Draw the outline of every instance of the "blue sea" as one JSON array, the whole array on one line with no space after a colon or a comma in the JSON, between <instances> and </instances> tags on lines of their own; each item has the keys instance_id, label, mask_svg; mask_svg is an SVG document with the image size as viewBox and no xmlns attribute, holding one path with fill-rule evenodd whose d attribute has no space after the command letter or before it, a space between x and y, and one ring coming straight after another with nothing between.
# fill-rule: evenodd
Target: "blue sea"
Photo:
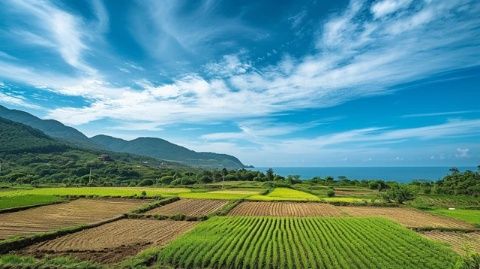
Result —
<instances>
[{"instance_id":1,"label":"blue sea","mask_svg":"<svg viewBox=\"0 0 480 269\"><path fill-rule=\"evenodd\" d=\"M299 175L303 179L309 179L316 176L323 177L330 176L337 178L340 176L345 176L350 179L356 179L360 180L365 179L379 179L391 181L408 182L415 180L439 180L449 173L449 169L452 167L271 167L275 173L282 176L295 175ZM457 167L461 171L469 170L476 171L477 168L473 167ZM266 171L269 167L255 167L252 170Z\"/></svg>"}]
</instances>

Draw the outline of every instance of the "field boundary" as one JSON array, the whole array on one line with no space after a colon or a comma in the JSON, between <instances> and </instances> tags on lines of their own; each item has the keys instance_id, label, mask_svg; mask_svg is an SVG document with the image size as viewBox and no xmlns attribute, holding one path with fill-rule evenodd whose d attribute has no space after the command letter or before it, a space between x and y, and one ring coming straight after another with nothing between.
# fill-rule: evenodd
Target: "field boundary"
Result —
<instances>
[{"instance_id":1,"label":"field boundary","mask_svg":"<svg viewBox=\"0 0 480 269\"><path fill-rule=\"evenodd\" d=\"M174 202L180 200L180 198L176 196L172 197L168 197L148 204L140 208L134 210L129 213L136 214L141 214L151 210L155 208L163 206Z\"/></svg>"},{"instance_id":2,"label":"field boundary","mask_svg":"<svg viewBox=\"0 0 480 269\"><path fill-rule=\"evenodd\" d=\"M470 229L466 228L456 228L438 227L406 227L417 232L426 232L430 231L447 232L451 232L468 233L479 232L480 230L480 229L474 228Z\"/></svg>"},{"instance_id":3,"label":"field boundary","mask_svg":"<svg viewBox=\"0 0 480 269\"><path fill-rule=\"evenodd\" d=\"M246 200L242 199L238 199L240 200L232 200L219 210L218 210L212 214L211 214L207 217L220 216L226 216L234 208Z\"/></svg>"},{"instance_id":4,"label":"field boundary","mask_svg":"<svg viewBox=\"0 0 480 269\"><path fill-rule=\"evenodd\" d=\"M96 227L125 218L126 214L124 214L105 220L89 224L65 228L51 232L36 234L32 236L7 239L0 241L0 254L4 254L14 250L17 250L28 246L37 243L57 238L61 236L81 231L87 229Z\"/></svg>"}]
</instances>

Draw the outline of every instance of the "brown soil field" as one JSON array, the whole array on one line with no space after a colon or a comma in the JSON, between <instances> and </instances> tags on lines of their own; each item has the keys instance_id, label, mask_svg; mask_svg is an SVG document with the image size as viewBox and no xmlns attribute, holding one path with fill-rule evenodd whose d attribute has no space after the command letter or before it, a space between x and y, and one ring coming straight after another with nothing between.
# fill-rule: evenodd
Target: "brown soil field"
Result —
<instances>
[{"instance_id":1,"label":"brown soil field","mask_svg":"<svg viewBox=\"0 0 480 269\"><path fill-rule=\"evenodd\" d=\"M475 227L467 223L453 219L445 217L433 215L413 209L405 208L379 207L342 206L337 207L343 212L351 216L363 216L384 217L397 222L407 227L412 228L430 227L437 228L452 228L471 229Z\"/></svg>"},{"instance_id":2,"label":"brown soil field","mask_svg":"<svg viewBox=\"0 0 480 269\"><path fill-rule=\"evenodd\" d=\"M55 239L30 246L19 253L33 255L38 257L46 254L53 255L71 255L78 258L88 260L105 263L113 263L124 259L128 256L134 255L140 251L150 246L161 246L166 244L195 226L197 222L164 220L132 219L124 219L60 237Z\"/></svg>"},{"instance_id":3,"label":"brown soil field","mask_svg":"<svg viewBox=\"0 0 480 269\"><path fill-rule=\"evenodd\" d=\"M457 232L449 232L431 231L420 233L431 239L442 242L446 243L451 246L457 252L462 255L466 253L466 250L480 252L480 232L463 233Z\"/></svg>"},{"instance_id":4,"label":"brown soil field","mask_svg":"<svg viewBox=\"0 0 480 269\"><path fill-rule=\"evenodd\" d=\"M190 199L183 199L160 207L150 210L144 214L151 215L160 215L167 216L182 215L196 217L206 216L217 211L226 205L229 202L226 200L212 200Z\"/></svg>"},{"instance_id":5,"label":"brown soil field","mask_svg":"<svg viewBox=\"0 0 480 269\"><path fill-rule=\"evenodd\" d=\"M146 201L130 199L111 199L107 200L103 199L79 199L67 203L55 204L9 213L0 214L0 239L4 239L12 236L27 235L35 233L51 231L67 227L93 223L109 219L130 211L147 203Z\"/></svg>"},{"instance_id":6,"label":"brown soil field","mask_svg":"<svg viewBox=\"0 0 480 269\"><path fill-rule=\"evenodd\" d=\"M237 216L293 216L297 217L314 216L341 216L342 212L333 205L318 203L304 203L282 202L242 202L230 211L228 215Z\"/></svg>"}]
</instances>

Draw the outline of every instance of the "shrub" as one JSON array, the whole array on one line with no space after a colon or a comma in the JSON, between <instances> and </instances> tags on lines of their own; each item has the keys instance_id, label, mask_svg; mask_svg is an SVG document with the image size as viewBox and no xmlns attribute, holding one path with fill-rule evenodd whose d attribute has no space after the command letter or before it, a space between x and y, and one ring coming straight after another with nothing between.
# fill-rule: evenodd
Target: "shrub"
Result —
<instances>
[{"instance_id":1,"label":"shrub","mask_svg":"<svg viewBox=\"0 0 480 269\"><path fill-rule=\"evenodd\" d=\"M330 188L327 192L327 196L330 197L334 197L335 196L335 192L333 188L331 190Z\"/></svg>"}]
</instances>

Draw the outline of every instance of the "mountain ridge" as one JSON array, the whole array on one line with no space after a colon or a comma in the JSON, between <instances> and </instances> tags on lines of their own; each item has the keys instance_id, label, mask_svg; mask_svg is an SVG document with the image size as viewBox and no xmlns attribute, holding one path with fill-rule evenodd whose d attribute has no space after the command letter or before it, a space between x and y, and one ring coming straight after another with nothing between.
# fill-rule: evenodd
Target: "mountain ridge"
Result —
<instances>
[{"instance_id":1,"label":"mountain ridge","mask_svg":"<svg viewBox=\"0 0 480 269\"><path fill-rule=\"evenodd\" d=\"M10 109L0 105L0 117L29 126L42 132L51 137L75 146L91 149L100 150L106 150L115 152L135 154L155 158L159 160L172 161L191 166L203 168L219 168L238 169L246 167L239 159L231 155L211 152L197 152L173 143L161 138L149 137L139 137L130 141L102 134L94 136L90 138L75 128L65 125L59 121L47 119L41 119L25 111Z\"/></svg>"}]
</instances>

